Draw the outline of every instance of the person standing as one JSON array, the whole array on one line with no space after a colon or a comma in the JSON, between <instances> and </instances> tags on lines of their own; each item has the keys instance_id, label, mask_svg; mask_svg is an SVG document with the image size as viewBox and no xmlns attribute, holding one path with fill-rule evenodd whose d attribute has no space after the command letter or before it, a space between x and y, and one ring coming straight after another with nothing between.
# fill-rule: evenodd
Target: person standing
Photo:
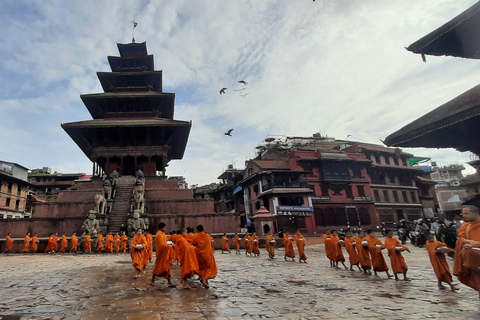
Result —
<instances>
[{"instance_id":1,"label":"person standing","mask_svg":"<svg viewBox=\"0 0 480 320\"><path fill-rule=\"evenodd\" d=\"M452 282L452 275L448 264L446 260L445 253L449 254L454 255L455 251L452 249L447 247L445 243L435 240L434 234L433 236L432 234L427 237L427 241L426 245L428 254L438 282L438 289L445 289L442 283L443 282L447 283L450 287L452 291L458 290L456 289Z\"/></svg>"},{"instance_id":2,"label":"person standing","mask_svg":"<svg viewBox=\"0 0 480 320\"><path fill-rule=\"evenodd\" d=\"M353 266L357 266L357 267L361 272L361 269L359 265L360 263L360 259L358 254L356 250L356 242L355 238L352 237L352 233L350 231L346 231L346 236L344 240L344 244L347 252L348 252L349 256L350 267L350 271L354 271Z\"/></svg>"},{"instance_id":3,"label":"person standing","mask_svg":"<svg viewBox=\"0 0 480 320\"><path fill-rule=\"evenodd\" d=\"M275 255L275 254L274 250L276 241L275 241L274 237L271 232L272 231L268 231L268 232L265 239L265 243L266 249L269 255L270 260L271 259L274 259Z\"/></svg>"},{"instance_id":4,"label":"person standing","mask_svg":"<svg viewBox=\"0 0 480 320\"><path fill-rule=\"evenodd\" d=\"M389 270L382 253L381 250L385 249L385 247L381 241L375 236L375 232L373 230L369 230L367 239L372 263L375 276L379 277L378 276L377 272L386 272L388 278L392 278L393 276L389 274L388 270Z\"/></svg>"},{"instance_id":5,"label":"person standing","mask_svg":"<svg viewBox=\"0 0 480 320\"><path fill-rule=\"evenodd\" d=\"M177 258L181 265L181 277L182 281L177 285L182 289L188 289L190 288L187 283L187 280L193 277L193 275L197 273L199 269L195 251L195 247L188 242L186 238L187 236L187 232L186 228L181 230L181 235L175 238L175 247L177 251Z\"/></svg>"},{"instance_id":6,"label":"person standing","mask_svg":"<svg viewBox=\"0 0 480 320\"><path fill-rule=\"evenodd\" d=\"M131 254L132 264L135 269L136 273L135 278L139 278L140 274L144 267L144 261L145 249L147 245L145 237L143 235L143 231L139 228L136 232L135 236L132 240L131 250Z\"/></svg>"},{"instance_id":7,"label":"person standing","mask_svg":"<svg viewBox=\"0 0 480 320\"><path fill-rule=\"evenodd\" d=\"M252 243L252 253L256 256L260 256L259 241L258 237L255 232L252 235L251 239Z\"/></svg>"},{"instance_id":8,"label":"person standing","mask_svg":"<svg viewBox=\"0 0 480 320\"><path fill-rule=\"evenodd\" d=\"M196 233L192 243L195 247L196 256L199 268L198 274L205 288L209 288L208 280L214 278L217 274L218 270L213 251L209 243L210 241L210 235L205 233L203 225L198 225L197 228L197 233Z\"/></svg>"},{"instance_id":9,"label":"person standing","mask_svg":"<svg viewBox=\"0 0 480 320\"><path fill-rule=\"evenodd\" d=\"M6 242L5 249L3 253L8 255L12 249L13 245L13 240L10 235L12 234L9 231L6 236Z\"/></svg>"},{"instance_id":10,"label":"person standing","mask_svg":"<svg viewBox=\"0 0 480 320\"><path fill-rule=\"evenodd\" d=\"M87 231L85 243L84 252L85 253L89 252L90 254L92 253L91 246L91 237L89 233Z\"/></svg>"},{"instance_id":11,"label":"person standing","mask_svg":"<svg viewBox=\"0 0 480 320\"><path fill-rule=\"evenodd\" d=\"M293 245L294 237L290 235L288 231L286 231L283 236L284 238L285 255L284 256L285 261L288 261L287 258L291 258L292 260L290 261L295 261L295 253L293 247Z\"/></svg>"},{"instance_id":12,"label":"person standing","mask_svg":"<svg viewBox=\"0 0 480 320\"><path fill-rule=\"evenodd\" d=\"M346 270L349 268L345 265L345 260L342 249L342 245L344 244L344 241L339 238L338 235L337 231L333 231L332 236L332 243L334 252L333 259L335 266L335 268L339 269L338 264L340 261Z\"/></svg>"},{"instance_id":13,"label":"person standing","mask_svg":"<svg viewBox=\"0 0 480 320\"><path fill-rule=\"evenodd\" d=\"M121 249L122 253L126 254L127 250L128 242L128 238L125 233L126 232L122 232L121 241Z\"/></svg>"},{"instance_id":14,"label":"person standing","mask_svg":"<svg viewBox=\"0 0 480 320\"><path fill-rule=\"evenodd\" d=\"M228 243L228 239L226 234L225 232L222 238L222 253L226 252L231 253L230 250Z\"/></svg>"},{"instance_id":15,"label":"person standing","mask_svg":"<svg viewBox=\"0 0 480 320\"><path fill-rule=\"evenodd\" d=\"M32 236L31 249L32 254L35 254L36 251L38 246L39 241L37 235L37 233L34 233L33 238Z\"/></svg>"},{"instance_id":16,"label":"person standing","mask_svg":"<svg viewBox=\"0 0 480 320\"><path fill-rule=\"evenodd\" d=\"M55 247L54 242L54 233L51 233L48 238L47 245L45 252L46 253L54 253L55 251L54 252Z\"/></svg>"},{"instance_id":17,"label":"person standing","mask_svg":"<svg viewBox=\"0 0 480 320\"><path fill-rule=\"evenodd\" d=\"M161 222L158 227L159 229L157 233L155 238L156 246L156 259L151 281L150 285L155 285L155 279L157 276L164 277L167 281L167 285L170 287L176 287L171 281L171 268L173 265L173 261L172 261L174 253L173 250L173 244L171 245L167 243L166 227L165 223Z\"/></svg>"},{"instance_id":18,"label":"person standing","mask_svg":"<svg viewBox=\"0 0 480 320\"><path fill-rule=\"evenodd\" d=\"M98 253L101 253L104 249L103 240L103 236L101 232L98 234L97 241L97 249Z\"/></svg>"},{"instance_id":19,"label":"person standing","mask_svg":"<svg viewBox=\"0 0 480 320\"><path fill-rule=\"evenodd\" d=\"M364 272L364 274L371 274L371 262L369 254L368 242L364 231L360 231L358 234L357 238L355 239L358 256L359 257L361 266Z\"/></svg>"},{"instance_id":20,"label":"person standing","mask_svg":"<svg viewBox=\"0 0 480 320\"><path fill-rule=\"evenodd\" d=\"M119 233L117 232L115 236L114 237L114 251L117 255L119 253L121 241Z\"/></svg>"},{"instance_id":21,"label":"person standing","mask_svg":"<svg viewBox=\"0 0 480 320\"><path fill-rule=\"evenodd\" d=\"M232 240L232 241L234 245L236 250L236 254L241 254L240 249L240 242L241 238L239 237L237 233L236 232Z\"/></svg>"},{"instance_id":22,"label":"person standing","mask_svg":"<svg viewBox=\"0 0 480 320\"><path fill-rule=\"evenodd\" d=\"M396 282L399 280L398 273L402 273L404 277L403 281L408 281L407 274L408 268L402 255L401 252L405 251L410 252L408 248L400 243L397 238L393 237L393 231L387 229L387 234L385 240L385 247L387 248L391 263L392 270L394 274Z\"/></svg>"},{"instance_id":23,"label":"person standing","mask_svg":"<svg viewBox=\"0 0 480 320\"><path fill-rule=\"evenodd\" d=\"M252 243L250 235L247 232L244 237L244 245L246 252L245 250L245 255L249 254L250 256L252 253L253 243Z\"/></svg>"},{"instance_id":24,"label":"person standing","mask_svg":"<svg viewBox=\"0 0 480 320\"><path fill-rule=\"evenodd\" d=\"M58 252L65 253L65 251L68 245L68 241L65 232L62 236L61 240L61 244L60 251Z\"/></svg>"},{"instance_id":25,"label":"person standing","mask_svg":"<svg viewBox=\"0 0 480 320\"><path fill-rule=\"evenodd\" d=\"M152 262L153 254L153 235L151 234L147 231L145 231L146 235L146 238L148 250L148 258L149 262Z\"/></svg>"},{"instance_id":26,"label":"person standing","mask_svg":"<svg viewBox=\"0 0 480 320\"><path fill-rule=\"evenodd\" d=\"M295 236L294 235L296 245L299 253L299 262L303 262L306 263L307 257L304 250L306 241L304 237L300 232L300 230L297 230Z\"/></svg>"},{"instance_id":27,"label":"person standing","mask_svg":"<svg viewBox=\"0 0 480 320\"><path fill-rule=\"evenodd\" d=\"M72 244L71 248L70 253L76 254L78 246L78 240L76 234L76 232L73 232L71 239L71 244Z\"/></svg>"},{"instance_id":28,"label":"person standing","mask_svg":"<svg viewBox=\"0 0 480 320\"><path fill-rule=\"evenodd\" d=\"M106 236L106 248L105 248L108 253L113 253L113 246L114 242L113 235L109 232Z\"/></svg>"},{"instance_id":29,"label":"person standing","mask_svg":"<svg viewBox=\"0 0 480 320\"><path fill-rule=\"evenodd\" d=\"M333 230L329 230L325 233L324 238L325 250L327 258L330 260L330 267L335 267L335 261L334 263L335 254L335 250L333 244L333 236L332 234Z\"/></svg>"},{"instance_id":30,"label":"person standing","mask_svg":"<svg viewBox=\"0 0 480 320\"><path fill-rule=\"evenodd\" d=\"M24 238L24 246L22 250L22 253L28 253L30 250L30 232L27 232Z\"/></svg>"},{"instance_id":31,"label":"person standing","mask_svg":"<svg viewBox=\"0 0 480 320\"><path fill-rule=\"evenodd\" d=\"M53 236L53 250L54 252L58 252L58 244L59 240L58 237L58 233L55 233Z\"/></svg>"}]
</instances>

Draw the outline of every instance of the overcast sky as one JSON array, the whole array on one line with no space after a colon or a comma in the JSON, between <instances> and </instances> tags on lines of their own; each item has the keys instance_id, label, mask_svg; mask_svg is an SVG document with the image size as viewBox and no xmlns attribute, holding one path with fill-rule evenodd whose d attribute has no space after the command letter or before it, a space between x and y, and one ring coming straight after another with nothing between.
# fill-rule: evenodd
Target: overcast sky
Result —
<instances>
[{"instance_id":1,"label":"overcast sky","mask_svg":"<svg viewBox=\"0 0 480 320\"><path fill-rule=\"evenodd\" d=\"M60 172L84 172L91 175L92 164L60 126L61 123L92 119L80 98L80 94L103 92L95 72L110 71L107 55L118 55L116 43L131 43L133 15L138 23L135 33L136 42L147 41L147 49L155 58L155 68L163 71L164 91L176 93L175 119L192 121L192 128L183 161L171 161L166 175L184 175L190 185L213 183L229 163L243 169L245 160L254 157L255 146L268 135L309 136L316 132L337 138L376 143L398 129L480 83L479 61L459 58L427 56L427 63L404 48L471 6L475 0L399 0L395 1L361 0L312 1L308 0L223 0L103 1L93 0L71 1L43 1L1 0L0 4L1 32L3 43L0 47L0 117L2 132L0 160L15 162L32 169L46 166ZM461 153L451 149L403 149L418 156L428 156L443 165L469 162L471 153ZM228 87L225 95L218 94L221 87ZM232 138L223 133L232 128ZM248 85L238 84L239 79L247 81Z\"/></svg>"}]
</instances>

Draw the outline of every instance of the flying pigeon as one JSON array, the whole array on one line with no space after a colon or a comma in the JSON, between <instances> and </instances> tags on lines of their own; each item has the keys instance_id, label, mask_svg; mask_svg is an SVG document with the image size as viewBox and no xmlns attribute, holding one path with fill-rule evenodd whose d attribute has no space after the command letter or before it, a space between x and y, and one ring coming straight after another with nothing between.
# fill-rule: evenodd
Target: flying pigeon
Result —
<instances>
[{"instance_id":1,"label":"flying pigeon","mask_svg":"<svg viewBox=\"0 0 480 320\"><path fill-rule=\"evenodd\" d=\"M224 87L224 89L223 87L220 91L220 94L225 94L225 91L228 89Z\"/></svg>"},{"instance_id":2,"label":"flying pigeon","mask_svg":"<svg viewBox=\"0 0 480 320\"><path fill-rule=\"evenodd\" d=\"M229 129L225 134L225 135L230 136L231 136L231 131L232 133L233 129Z\"/></svg>"},{"instance_id":3,"label":"flying pigeon","mask_svg":"<svg viewBox=\"0 0 480 320\"><path fill-rule=\"evenodd\" d=\"M237 82L244 84L245 85L249 84L245 81L243 80L241 80Z\"/></svg>"},{"instance_id":4,"label":"flying pigeon","mask_svg":"<svg viewBox=\"0 0 480 320\"><path fill-rule=\"evenodd\" d=\"M245 98L246 98L246 96L250 93L245 93L247 94L242 94L244 95L240 94L240 96L241 96Z\"/></svg>"}]
</instances>

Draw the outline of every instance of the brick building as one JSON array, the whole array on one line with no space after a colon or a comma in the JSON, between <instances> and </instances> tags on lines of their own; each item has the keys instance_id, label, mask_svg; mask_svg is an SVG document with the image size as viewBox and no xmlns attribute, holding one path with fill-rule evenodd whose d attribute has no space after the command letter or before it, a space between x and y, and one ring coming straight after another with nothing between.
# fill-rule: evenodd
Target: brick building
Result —
<instances>
[{"instance_id":1,"label":"brick building","mask_svg":"<svg viewBox=\"0 0 480 320\"><path fill-rule=\"evenodd\" d=\"M27 180L28 169L16 163L0 161L0 218L20 218L25 216L25 209L30 186Z\"/></svg>"}]
</instances>

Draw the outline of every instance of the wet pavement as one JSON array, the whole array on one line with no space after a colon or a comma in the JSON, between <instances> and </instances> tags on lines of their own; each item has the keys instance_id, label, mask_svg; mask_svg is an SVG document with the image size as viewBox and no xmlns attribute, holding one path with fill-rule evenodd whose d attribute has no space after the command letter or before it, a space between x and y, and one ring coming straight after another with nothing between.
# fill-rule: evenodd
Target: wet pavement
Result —
<instances>
[{"instance_id":1,"label":"wet pavement","mask_svg":"<svg viewBox=\"0 0 480 320\"><path fill-rule=\"evenodd\" d=\"M276 260L269 260L265 251L258 257L215 252L219 272L216 278L210 281L210 289L203 289L198 282L191 282L192 290L182 290L166 287L166 280L158 278L156 287L147 285L153 268L151 263L140 279L135 279L129 255L50 255L38 254L34 256L18 254L0 257L0 319L229 319L353 319L358 318L381 319L480 319L478 292L456 282L461 291L455 293L439 289L425 249L411 247L412 253L404 253L409 269L410 282L387 280L384 273L380 273L381 277L365 276L358 271L337 270L330 268L322 244L314 244L306 247L308 263L284 262L282 247L276 250ZM179 279L180 267L174 266L172 271L174 283Z\"/></svg>"}]
</instances>

